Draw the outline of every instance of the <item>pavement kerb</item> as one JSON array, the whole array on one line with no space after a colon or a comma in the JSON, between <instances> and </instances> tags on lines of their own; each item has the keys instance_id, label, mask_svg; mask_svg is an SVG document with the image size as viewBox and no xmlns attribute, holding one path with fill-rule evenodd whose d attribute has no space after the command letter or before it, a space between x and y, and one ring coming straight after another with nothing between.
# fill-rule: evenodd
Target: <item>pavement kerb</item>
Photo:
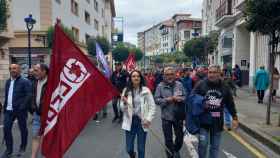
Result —
<instances>
[{"instance_id":1,"label":"pavement kerb","mask_svg":"<svg viewBox=\"0 0 280 158\"><path fill-rule=\"evenodd\" d=\"M249 135L256 139L257 140L271 149L271 150L280 155L280 143L279 143L268 136L262 133L257 131L257 130L250 127L241 121L240 120L239 126L241 129Z\"/></svg>"}]
</instances>

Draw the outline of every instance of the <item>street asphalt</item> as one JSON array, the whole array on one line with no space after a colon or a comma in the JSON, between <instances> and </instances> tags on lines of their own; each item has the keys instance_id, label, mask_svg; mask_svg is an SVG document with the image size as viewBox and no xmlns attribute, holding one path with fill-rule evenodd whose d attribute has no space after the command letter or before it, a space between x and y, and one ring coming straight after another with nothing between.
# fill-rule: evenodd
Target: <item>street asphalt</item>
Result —
<instances>
[{"instance_id":1,"label":"street asphalt","mask_svg":"<svg viewBox=\"0 0 280 158\"><path fill-rule=\"evenodd\" d=\"M121 128L121 125L117 123L112 124L112 110L113 109L109 108L109 113L107 118L101 119L99 123L93 120L89 121L85 129L83 130L67 152L64 157L67 158L128 158L128 157L125 151L124 132ZM238 141L237 139L227 132L223 133L221 148L220 153L220 158L253 158L258 157L246 147L242 141ZM146 145L146 158L166 158L163 147L160 145L159 141L163 142L163 137L161 129L160 109L157 109L157 113L156 117L153 121L152 126L153 131L157 132L157 135L161 138L159 140L149 132ZM196 151L197 145L197 141L196 137L192 137L190 140L188 136L185 140L185 144L181 150L181 158L196 158L197 153ZM14 141L14 149L17 150L20 142L20 137L18 127L15 123L13 130L15 140ZM30 134L30 139L25 157L30 158L31 148L31 132ZM0 154L5 150L5 146L2 143L0 146ZM3 129L0 124L0 140L3 136ZM193 146L195 150L191 150Z\"/></svg>"}]
</instances>

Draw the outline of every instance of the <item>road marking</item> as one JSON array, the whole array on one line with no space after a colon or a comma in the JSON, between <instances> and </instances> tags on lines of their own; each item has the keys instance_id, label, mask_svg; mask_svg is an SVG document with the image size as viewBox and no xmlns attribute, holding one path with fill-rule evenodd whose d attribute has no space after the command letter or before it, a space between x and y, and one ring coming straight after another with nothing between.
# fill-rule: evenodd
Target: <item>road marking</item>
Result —
<instances>
[{"instance_id":1,"label":"road marking","mask_svg":"<svg viewBox=\"0 0 280 158\"><path fill-rule=\"evenodd\" d=\"M226 158L238 158L232 154L227 152L228 151L223 150L224 154L228 157Z\"/></svg>"},{"instance_id":2,"label":"road marking","mask_svg":"<svg viewBox=\"0 0 280 158\"><path fill-rule=\"evenodd\" d=\"M252 153L258 158L268 158L260 152L258 150L248 143L241 137L237 134L231 131L228 131L228 133L232 136L239 142L244 146Z\"/></svg>"}]
</instances>

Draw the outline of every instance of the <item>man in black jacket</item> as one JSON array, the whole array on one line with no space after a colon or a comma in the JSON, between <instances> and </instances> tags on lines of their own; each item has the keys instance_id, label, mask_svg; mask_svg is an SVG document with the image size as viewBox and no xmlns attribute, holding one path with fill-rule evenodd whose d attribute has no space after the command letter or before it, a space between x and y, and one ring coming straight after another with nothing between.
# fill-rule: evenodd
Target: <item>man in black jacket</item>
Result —
<instances>
[{"instance_id":1,"label":"man in black jacket","mask_svg":"<svg viewBox=\"0 0 280 158\"><path fill-rule=\"evenodd\" d=\"M192 93L203 96L205 98L204 105L204 112L200 116L199 144L198 148L199 158L206 158L208 146L209 137L210 135L210 149L209 153L211 158L216 158L218 157L220 141L221 139L221 134L223 130L224 120L224 108L226 107L230 113L233 119L232 126L233 124L233 128L237 128L238 124L237 114L233 97L230 90L226 85L226 84L222 82L221 77L221 70L219 66L214 65L209 67L208 75L207 79L203 80L197 84Z\"/></svg>"},{"instance_id":2,"label":"man in black jacket","mask_svg":"<svg viewBox=\"0 0 280 158\"><path fill-rule=\"evenodd\" d=\"M28 107L30 104L30 100L32 95L31 92L31 85L30 81L26 79L21 76L21 69L19 65L15 64L11 64L10 67L10 72L11 78L7 80L5 87L5 91L4 114L4 138L6 145L6 150L2 156L2 158L7 158L11 157L13 150L13 141L12 130L13 122L17 119L19 125L21 136L21 144L19 150L18 156L21 156L25 151L27 144L28 131L27 126L27 113Z\"/></svg>"},{"instance_id":3,"label":"man in black jacket","mask_svg":"<svg viewBox=\"0 0 280 158\"><path fill-rule=\"evenodd\" d=\"M120 93L121 94L126 85L128 76L128 73L124 70L122 68L122 64L120 63L116 63L116 69L113 73L111 79L112 84L117 88ZM113 122L115 122L118 118L119 120L119 124L122 120L122 113L118 107L118 104L120 100L120 98L119 96L114 98L112 104L113 104L113 108L115 116L114 117L112 121Z\"/></svg>"}]
</instances>

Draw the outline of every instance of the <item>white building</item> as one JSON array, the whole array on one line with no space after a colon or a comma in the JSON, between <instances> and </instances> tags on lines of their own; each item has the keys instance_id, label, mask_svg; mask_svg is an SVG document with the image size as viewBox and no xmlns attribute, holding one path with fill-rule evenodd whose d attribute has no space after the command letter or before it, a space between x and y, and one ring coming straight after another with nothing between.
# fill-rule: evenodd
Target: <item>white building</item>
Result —
<instances>
[{"instance_id":1,"label":"white building","mask_svg":"<svg viewBox=\"0 0 280 158\"><path fill-rule=\"evenodd\" d=\"M144 31L144 48L145 56L151 56L158 55L160 52L160 27L161 23L160 23L156 25L155 25L148 29Z\"/></svg>"},{"instance_id":2,"label":"white building","mask_svg":"<svg viewBox=\"0 0 280 158\"><path fill-rule=\"evenodd\" d=\"M113 17L115 17L115 13L114 0L69 0L65 1L61 0L12 0L10 6L11 19L12 23L12 27L14 34L14 38L10 42L9 53L10 51L10 61L21 64L24 67L26 67L27 46L28 40L26 25L24 19L31 13L36 22L32 31L31 43L32 49L32 63L41 62L48 62L49 53L49 49L47 48L46 33L49 27L54 26L58 18L63 25L73 30L76 42L83 51L83 52L87 54L86 41L90 36L102 36L106 38L111 42L111 34L113 26Z\"/></svg>"},{"instance_id":3,"label":"white building","mask_svg":"<svg viewBox=\"0 0 280 158\"><path fill-rule=\"evenodd\" d=\"M137 34L137 44L138 48L140 48L143 53L144 51L144 40L145 36L144 38L144 32L140 32L138 33Z\"/></svg>"},{"instance_id":4,"label":"white building","mask_svg":"<svg viewBox=\"0 0 280 158\"><path fill-rule=\"evenodd\" d=\"M164 53L171 53L177 51L175 50L182 51L184 43L193 38L196 36L201 36L201 19L193 18L189 17L192 15L188 14L176 14L170 19L162 22L142 32L138 32L138 45L141 49L141 45L144 49L142 50L145 50L146 56L151 56L158 55ZM144 36L144 41L142 40L143 38Z\"/></svg>"},{"instance_id":5,"label":"white building","mask_svg":"<svg viewBox=\"0 0 280 158\"><path fill-rule=\"evenodd\" d=\"M204 0L202 14L203 12L203 33L207 34L211 31L216 29L220 31L219 41L218 52L215 56L214 62L221 65L225 63L232 66L236 65L236 64L240 66L243 74L243 83L250 86L252 89L253 85L253 78L257 69L263 64L267 69L269 65L269 60L268 56L269 54L268 43L268 39L267 37L257 33L252 33L248 31L245 27L245 20L242 12L245 8L245 0L223 0L219 1L215 0ZM276 66L279 70L279 57L277 57ZM215 9L215 13L211 12ZM213 24L213 20L216 22Z\"/></svg>"},{"instance_id":6,"label":"white building","mask_svg":"<svg viewBox=\"0 0 280 158\"><path fill-rule=\"evenodd\" d=\"M32 63L43 62L48 62L50 52L49 48L47 48L46 33L49 27L54 25L59 18L63 25L73 30L77 43L84 52L87 53L86 46L86 40L91 36L105 36L111 43L111 37L112 29L114 26L113 19L116 15L115 11L114 0L36 0L7 0L9 3L9 12L10 16L8 20L8 30L0 34L0 88L2 87L1 82L9 77L8 66L11 62L20 64L24 68L24 72L26 72L27 66L28 39L26 25L24 18L28 17L30 13L36 21L36 23L31 33L31 41Z\"/></svg>"},{"instance_id":7,"label":"white building","mask_svg":"<svg viewBox=\"0 0 280 158\"><path fill-rule=\"evenodd\" d=\"M175 38L174 31L174 23L173 19L170 19L163 22L162 23L159 29L160 29L160 47L160 54L163 53L170 53L174 51L175 51L175 47L174 42L175 41L174 36Z\"/></svg>"},{"instance_id":8,"label":"white building","mask_svg":"<svg viewBox=\"0 0 280 158\"><path fill-rule=\"evenodd\" d=\"M24 18L30 14L36 19L36 23L34 26L34 31L46 31L48 28L56 23L57 19L60 19L63 24L74 31L76 37L81 43L85 43L86 39L90 36L97 36L97 35L106 37L111 42L112 19L115 15L114 0L66 0L68 1L60 0L29 0L25 1L21 0L12 0L11 5L11 14L14 28L15 32L21 31L25 31L26 29Z\"/></svg>"}]
</instances>

